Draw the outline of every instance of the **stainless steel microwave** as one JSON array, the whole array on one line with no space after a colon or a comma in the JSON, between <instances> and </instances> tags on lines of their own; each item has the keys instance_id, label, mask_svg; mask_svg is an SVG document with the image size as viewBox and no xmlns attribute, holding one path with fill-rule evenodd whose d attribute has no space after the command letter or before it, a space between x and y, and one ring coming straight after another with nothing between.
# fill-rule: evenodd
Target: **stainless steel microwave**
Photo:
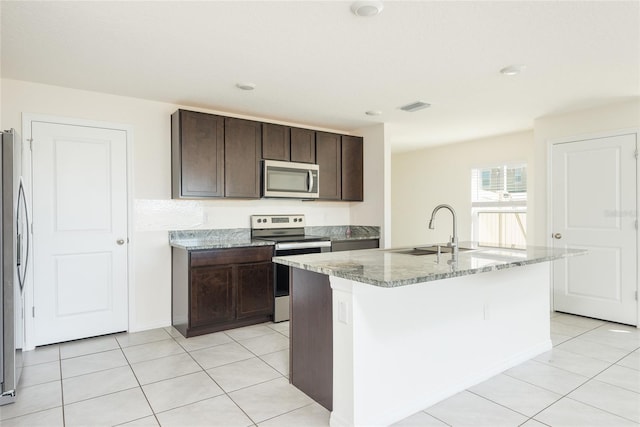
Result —
<instances>
[{"instance_id":1,"label":"stainless steel microwave","mask_svg":"<svg viewBox=\"0 0 640 427\"><path fill-rule=\"evenodd\" d=\"M263 197L286 198L313 199L319 197L319 166L315 164L311 164L288 162L269 160L263 160Z\"/></svg>"}]
</instances>

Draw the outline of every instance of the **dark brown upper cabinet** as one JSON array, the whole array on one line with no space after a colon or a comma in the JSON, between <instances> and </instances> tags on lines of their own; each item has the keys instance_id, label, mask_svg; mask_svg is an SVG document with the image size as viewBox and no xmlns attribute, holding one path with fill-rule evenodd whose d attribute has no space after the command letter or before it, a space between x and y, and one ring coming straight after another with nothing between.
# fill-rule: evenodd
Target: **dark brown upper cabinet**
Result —
<instances>
[{"instance_id":1,"label":"dark brown upper cabinet","mask_svg":"<svg viewBox=\"0 0 640 427\"><path fill-rule=\"evenodd\" d=\"M347 136L342 135L342 142L341 150L342 162L341 174L342 182L342 200L349 201L363 201L363 137Z\"/></svg>"},{"instance_id":2,"label":"dark brown upper cabinet","mask_svg":"<svg viewBox=\"0 0 640 427\"><path fill-rule=\"evenodd\" d=\"M172 187L172 198L210 198L221 197L255 199L261 197L261 159L268 159L304 163L319 164L320 200L363 201L363 138L273 124L178 109L171 117Z\"/></svg>"},{"instance_id":3,"label":"dark brown upper cabinet","mask_svg":"<svg viewBox=\"0 0 640 427\"><path fill-rule=\"evenodd\" d=\"M224 197L245 198L260 198L260 163L262 152L262 123L258 122L226 117L225 122L225 152L224 156L225 190Z\"/></svg>"},{"instance_id":4,"label":"dark brown upper cabinet","mask_svg":"<svg viewBox=\"0 0 640 427\"><path fill-rule=\"evenodd\" d=\"M178 110L171 116L172 148L172 198L189 198L220 197L224 196L224 117L202 113L183 110Z\"/></svg>"},{"instance_id":5,"label":"dark brown upper cabinet","mask_svg":"<svg viewBox=\"0 0 640 427\"><path fill-rule=\"evenodd\" d=\"M311 163L316 163L316 132L311 130L298 128L291 128L291 137L290 159L292 162Z\"/></svg>"},{"instance_id":6,"label":"dark brown upper cabinet","mask_svg":"<svg viewBox=\"0 0 640 427\"><path fill-rule=\"evenodd\" d=\"M341 135L337 134L322 132L316 132L316 160L319 167L319 198L325 200L341 200L341 181L342 177L341 162Z\"/></svg>"},{"instance_id":7,"label":"dark brown upper cabinet","mask_svg":"<svg viewBox=\"0 0 640 427\"><path fill-rule=\"evenodd\" d=\"M267 123L262 123L262 158L267 159L285 161L290 161L290 127Z\"/></svg>"}]
</instances>

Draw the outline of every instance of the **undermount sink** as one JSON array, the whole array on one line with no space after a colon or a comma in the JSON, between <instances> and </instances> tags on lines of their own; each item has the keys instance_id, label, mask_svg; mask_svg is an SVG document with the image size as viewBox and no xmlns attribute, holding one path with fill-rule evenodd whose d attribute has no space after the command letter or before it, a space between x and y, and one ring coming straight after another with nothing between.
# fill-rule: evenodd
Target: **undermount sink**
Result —
<instances>
[{"instance_id":1,"label":"undermount sink","mask_svg":"<svg viewBox=\"0 0 640 427\"><path fill-rule=\"evenodd\" d=\"M433 246L416 247L411 249L399 250L393 252L395 253L404 254L417 256L424 255L432 255L438 253L438 245L431 245ZM440 254L448 253L452 253L452 248L447 246L440 246ZM472 248L458 247L458 251L461 252L472 251Z\"/></svg>"}]
</instances>

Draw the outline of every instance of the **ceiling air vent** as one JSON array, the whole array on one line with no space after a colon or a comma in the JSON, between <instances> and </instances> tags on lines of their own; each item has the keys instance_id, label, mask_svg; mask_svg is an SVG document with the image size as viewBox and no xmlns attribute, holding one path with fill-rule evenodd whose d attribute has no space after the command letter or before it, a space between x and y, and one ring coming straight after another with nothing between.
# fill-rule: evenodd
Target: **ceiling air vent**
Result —
<instances>
[{"instance_id":1,"label":"ceiling air vent","mask_svg":"<svg viewBox=\"0 0 640 427\"><path fill-rule=\"evenodd\" d=\"M422 101L417 101L410 104L405 105L399 108L401 109L401 110L409 112L413 112L426 108L430 107L430 104Z\"/></svg>"}]
</instances>

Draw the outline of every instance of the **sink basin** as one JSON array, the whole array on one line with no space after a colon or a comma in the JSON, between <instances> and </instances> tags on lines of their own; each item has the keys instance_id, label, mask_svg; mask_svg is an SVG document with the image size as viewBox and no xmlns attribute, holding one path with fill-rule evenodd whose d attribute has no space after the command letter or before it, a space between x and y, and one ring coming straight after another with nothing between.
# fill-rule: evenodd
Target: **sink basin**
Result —
<instances>
[{"instance_id":1,"label":"sink basin","mask_svg":"<svg viewBox=\"0 0 640 427\"><path fill-rule=\"evenodd\" d=\"M431 245L433 246L416 247L412 249L408 249L393 251L395 253L418 256L423 255L430 255L437 254L439 248L435 245ZM452 252L452 248L445 246L440 246L440 253L443 254ZM459 247L458 250L460 252L472 251L472 248Z\"/></svg>"}]
</instances>

